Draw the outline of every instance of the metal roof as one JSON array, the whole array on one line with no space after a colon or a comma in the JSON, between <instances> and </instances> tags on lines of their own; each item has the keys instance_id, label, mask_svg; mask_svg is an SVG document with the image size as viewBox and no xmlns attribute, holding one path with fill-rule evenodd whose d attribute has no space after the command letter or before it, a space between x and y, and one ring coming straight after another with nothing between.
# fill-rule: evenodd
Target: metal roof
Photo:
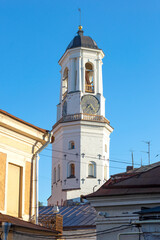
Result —
<instances>
[{"instance_id":1,"label":"metal roof","mask_svg":"<svg viewBox=\"0 0 160 240\"><path fill-rule=\"evenodd\" d=\"M83 30L79 30L77 33L78 35L73 38L73 39L68 46L66 50L69 49L75 48L78 47L82 47L94 49L99 49L96 43L92 38L88 36L84 36L83 34Z\"/></svg>"},{"instance_id":2,"label":"metal roof","mask_svg":"<svg viewBox=\"0 0 160 240\"><path fill-rule=\"evenodd\" d=\"M52 229L49 229L45 227L39 225L26 221L23 220L15 217L0 213L0 223L4 222L8 222L15 226L26 228L34 230L40 230L46 232L58 233L60 232Z\"/></svg>"},{"instance_id":3,"label":"metal roof","mask_svg":"<svg viewBox=\"0 0 160 240\"><path fill-rule=\"evenodd\" d=\"M95 209L88 204L87 205L71 206L68 207L66 206L59 207L59 211L58 214L61 214L63 217L63 227L83 227L81 228L88 226L95 227L96 213ZM43 206L39 207L39 214L40 218L46 217L48 214L48 217L55 213L53 211L53 206Z\"/></svg>"},{"instance_id":4,"label":"metal roof","mask_svg":"<svg viewBox=\"0 0 160 240\"><path fill-rule=\"evenodd\" d=\"M160 206L156 206L158 207L150 208L146 208L140 211L136 212L134 212L134 213L142 215L143 214L145 214L152 213L150 214L155 213L160 213Z\"/></svg>"}]
</instances>

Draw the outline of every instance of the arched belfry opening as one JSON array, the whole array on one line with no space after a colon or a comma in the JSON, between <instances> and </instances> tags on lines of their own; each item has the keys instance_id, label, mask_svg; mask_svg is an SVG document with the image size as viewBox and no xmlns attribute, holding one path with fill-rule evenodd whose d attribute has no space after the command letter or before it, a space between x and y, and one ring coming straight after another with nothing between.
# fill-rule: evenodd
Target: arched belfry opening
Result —
<instances>
[{"instance_id":1,"label":"arched belfry opening","mask_svg":"<svg viewBox=\"0 0 160 240\"><path fill-rule=\"evenodd\" d=\"M85 92L93 93L94 91L94 79L93 74L94 76L93 72L94 73L92 64L90 63L86 63L85 66Z\"/></svg>"},{"instance_id":2,"label":"arched belfry opening","mask_svg":"<svg viewBox=\"0 0 160 240\"><path fill-rule=\"evenodd\" d=\"M68 90L68 68L66 67L64 71L62 82L62 92L63 100L67 94Z\"/></svg>"}]
</instances>

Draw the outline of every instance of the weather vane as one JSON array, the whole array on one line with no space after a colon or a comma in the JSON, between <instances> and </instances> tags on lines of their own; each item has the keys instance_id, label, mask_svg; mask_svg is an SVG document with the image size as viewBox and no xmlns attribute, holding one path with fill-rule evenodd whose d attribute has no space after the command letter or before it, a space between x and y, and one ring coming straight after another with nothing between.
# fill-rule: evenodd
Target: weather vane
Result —
<instances>
[{"instance_id":1,"label":"weather vane","mask_svg":"<svg viewBox=\"0 0 160 240\"><path fill-rule=\"evenodd\" d=\"M80 13L80 24L78 28L80 29L78 30L82 30L81 21L81 8L78 8L78 10Z\"/></svg>"}]
</instances>

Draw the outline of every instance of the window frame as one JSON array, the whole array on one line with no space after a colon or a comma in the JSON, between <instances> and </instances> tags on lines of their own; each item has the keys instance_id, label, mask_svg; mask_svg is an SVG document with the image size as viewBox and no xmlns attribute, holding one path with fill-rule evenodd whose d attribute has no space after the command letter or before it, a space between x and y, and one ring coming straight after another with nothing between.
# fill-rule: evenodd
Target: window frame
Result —
<instances>
[{"instance_id":1,"label":"window frame","mask_svg":"<svg viewBox=\"0 0 160 240\"><path fill-rule=\"evenodd\" d=\"M69 140L69 145L68 149L71 150L75 149L75 143L72 139L70 142Z\"/></svg>"},{"instance_id":2,"label":"window frame","mask_svg":"<svg viewBox=\"0 0 160 240\"><path fill-rule=\"evenodd\" d=\"M72 162L71 161L68 165L68 177L66 178L75 178L75 164Z\"/></svg>"},{"instance_id":3,"label":"window frame","mask_svg":"<svg viewBox=\"0 0 160 240\"><path fill-rule=\"evenodd\" d=\"M94 161L90 161L88 164L88 178L96 178L96 163ZM92 168L92 169L91 170L91 168ZM91 174L91 172L92 172L92 173Z\"/></svg>"}]
</instances>

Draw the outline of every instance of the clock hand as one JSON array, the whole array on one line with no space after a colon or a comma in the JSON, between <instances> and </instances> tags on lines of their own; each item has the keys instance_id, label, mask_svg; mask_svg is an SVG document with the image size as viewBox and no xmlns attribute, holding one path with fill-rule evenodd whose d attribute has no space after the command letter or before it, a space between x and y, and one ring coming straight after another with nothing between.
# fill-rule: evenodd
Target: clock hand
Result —
<instances>
[{"instance_id":1,"label":"clock hand","mask_svg":"<svg viewBox=\"0 0 160 240\"><path fill-rule=\"evenodd\" d=\"M96 112L96 111L92 104L91 105L92 109Z\"/></svg>"}]
</instances>

